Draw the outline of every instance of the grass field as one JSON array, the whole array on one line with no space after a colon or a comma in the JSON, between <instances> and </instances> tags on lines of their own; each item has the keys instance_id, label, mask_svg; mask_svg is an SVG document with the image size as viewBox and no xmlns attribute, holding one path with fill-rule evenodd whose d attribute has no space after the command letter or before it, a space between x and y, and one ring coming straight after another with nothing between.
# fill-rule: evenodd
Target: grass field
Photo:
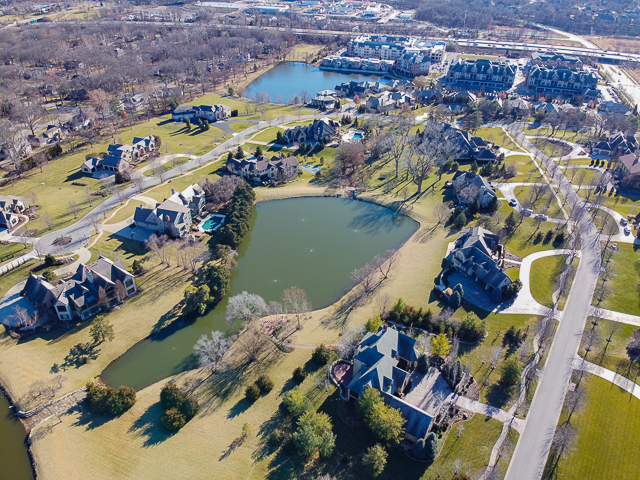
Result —
<instances>
[{"instance_id":1,"label":"grass field","mask_svg":"<svg viewBox=\"0 0 640 480\"><path fill-rule=\"evenodd\" d=\"M556 129L555 133L552 135L552 128L533 128L529 127L522 129L523 134L527 136L540 136L561 139L576 143L586 142L591 140L590 134L582 132L577 132L570 130Z\"/></svg>"},{"instance_id":2,"label":"grass field","mask_svg":"<svg viewBox=\"0 0 640 480\"><path fill-rule=\"evenodd\" d=\"M144 202L133 200L129 200L127 204L123 206L120 205L113 211L118 210L113 217L108 219L105 223L108 224L115 224L125 220L128 218L134 216L135 210L138 206L145 206ZM111 215L111 211L107 216Z\"/></svg>"},{"instance_id":3,"label":"grass field","mask_svg":"<svg viewBox=\"0 0 640 480\"><path fill-rule=\"evenodd\" d=\"M553 307L553 300L552 296L557 287L556 281L560 274L566 266L567 255L558 255L556 256L544 257L536 260L532 263L531 270L531 292L534 299L544 306Z\"/></svg>"},{"instance_id":4,"label":"grass field","mask_svg":"<svg viewBox=\"0 0 640 480\"><path fill-rule=\"evenodd\" d=\"M564 219L565 218L557 201L550 189L547 189L544 195L541 195L530 208L536 213L543 213L552 218ZM514 191L519 202L522 203L534 200L534 187L524 186L517 186Z\"/></svg>"},{"instance_id":5,"label":"grass field","mask_svg":"<svg viewBox=\"0 0 640 480\"><path fill-rule=\"evenodd\" d=\"M511 155L506 157L505 158L504 162L508 165L514 164L516 168L517 172L516 176L507 180L510 182L515 182L538 183L542 181L542 177L539 171L530 157L525 155Z\"/></svg>"},{"instance_id":6,"label":"grass field","mask_svg":"<svg viewBox=\"0 0 640 480\"><path fill-rule=\"evenodd\" d=\"M276 140L278 131L283 132L284 129L277 127L271 127L257 133L250 138L250 141L273 142L277 141Z\"/></svg>"},{"instance_id":7,"label":"grass field","mask_svg":"<svg viewBox=\"0 0 640 480\"><path fill-rule=\"evenodd\" d=\"M204 95L196 98L190 102L196 102L204 104L215 104L222 103L227 105L232 109L238 109L238 119L265 120L271 120L283 117L316 114L317 110L291 105L267 104L264 115L254 110L254 104L247 99L243 99L226 95L221 95L217 93L208 93ZM248 114L245 105L248 105L249 109Z\"/></svg>"},{"instance_id":8,"label":"grass field","mask_svg":"<svg viewBox=\"0 0 640 480\"><path fill-rule=\"evenodd\" d=\"M233 131L237 133L242 132L242 131L255 125L255 123L253 122L234 122L236 123L231 123L229 124L229 128Z\"/></svg>"},{"instance_id":9,"label":"grass field","mask_svg":"<svg viewBox=\"0 0 640 480\"><path fill-rule=\"evenodd\" d=\"M475 134L481 137L487 141L492 142L498 145L507 149L516 151L520 151L520 149L502 129L497 127L479 127Z\"/></svg>"},{"instance_id":10,"label":"grass field","mask_svg":"<svg viewBox=\"0 0 640 480\"><path fill-rule=\"evenodd\" d=\"M165 172L170 170L180 165L184 165L190 161L190 158L184 157L180 157L172 161L167 162L162 164L162 168ZM154 176L154 169L149 167L142 175L149 176Z\"/></svg>"},{"instance_id":11,"label":"grass field","mask_svg":"<svg viewBox=\"0 0 640 480\"><path fill-rule=\"evenodd\" d=\"M637 433L640 429L640 401L618 387L602 379L587 374L583 380L581 388L586 390L586 408L573 416L572 424L576 427L578 436L573 452L566 453L560 459L555 476L547 478L557 478L591 480L611 479L622 480L635 480L640 470L640 461L636 453L640 450L640 437ZM566 413L561 419L566 418Z\"/></svg>"},{"instance_id":12,"label":"grass field","mask_svg":"<svg viewBox=\"0 0 640 480\"><path fill-rule=\"evenodd\" d=\"M556 248L562 248L562 246L550 243L546 244L542 242L534 242L536 229L539 223L527 217L523 221L514 234L505 238L504 244L510 252L517 256L524 257L529 254L544 250ZM545 234L547 230L553 229L555 233L556 224L541 223L539 231Z\"/></svg>"},{"instance_id":13,"label":"grass field","mask_svg":"<svg viewBox=\"0 0 640 480\"><path fill-rule=\"evenodd\" d=\"M608 320L600 319L596 328L598 335L595 342L592 344L590 352L586 356L587 360L593 363L618 373L618 374L638 383L640 382L636 377L637 371L637 366L633 366L630 361L626 351L626 347L631 340L633 332L638 329L638 327ZM592 321L594 317L590 317L585 326L585 331L590 330L593 326ZM585 345L582 345L579 352L580 356L585 357Z\"/></svg>"},{"instance_id":14,"label":"grass field","mask_svg":"<svg viewBox=\"0 0 640 480\"><path fill-rule=\"evenodd\" d=\"M29 245L26 249L22 243L10 243L7 245L0 245L0 265L4 265L5 263L9 262L15 258L19 254L25 254L31 251L32 247Z\"/></svg>"},{"instance_id":15,"label":"grass field","mask_svg":"<svg viewBox=\"0 0 640 480\"><path fill-rule=\"evenodd\" d=\"M640 295L639 288L640 262L632 244L618 243L619 251L614 253L611 259L612 270L612 274L607 284L609 294L604 300L602 304L602 308L621 312L634 315L640 315Z\"/></svg>"}]
</instances>

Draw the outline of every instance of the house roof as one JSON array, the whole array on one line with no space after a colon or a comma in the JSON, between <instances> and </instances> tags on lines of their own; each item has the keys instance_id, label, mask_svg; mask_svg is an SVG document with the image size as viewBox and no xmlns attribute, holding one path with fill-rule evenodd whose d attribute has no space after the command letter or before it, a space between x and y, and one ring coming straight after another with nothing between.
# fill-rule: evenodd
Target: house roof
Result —
<instances>
[{"instance_id":1,"label":"house roof","mask_svg":"<svg viewBox=\"0 0 640 480\"><path fill-rule=\"evenodd\" d=\"M619 164L623 164L630 174L636 174L640 173L640 161L636 155L632 153L625 155L621 156L618 160Z\"/></svg>"}]
</instances>

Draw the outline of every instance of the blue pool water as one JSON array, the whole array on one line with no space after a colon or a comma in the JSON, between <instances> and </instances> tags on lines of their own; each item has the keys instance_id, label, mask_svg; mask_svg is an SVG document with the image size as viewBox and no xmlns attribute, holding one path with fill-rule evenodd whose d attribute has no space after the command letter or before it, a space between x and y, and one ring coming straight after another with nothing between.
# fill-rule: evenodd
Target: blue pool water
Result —
<instances>
[{"instance_id":1,"label":"blue pool water","mask_svg":"<svg viewBox=\"0 0 640 480\"><path fill-rule=\"evenodd\" d=\"M363 137L364 136L360 133L355 133L352 138L355 139L362 139Z\"/></svg>"},{"instance_id":2,"label":"blue pool water","mask_svg":"<svg viewBox=\"0 0 640 480\"><path fill-rule=\"evenodd\" d=\"M209 231L212 230L223 222L221 217L211 217L205 221L202 226L205 231Z\"/></svg>"}]
</instances>

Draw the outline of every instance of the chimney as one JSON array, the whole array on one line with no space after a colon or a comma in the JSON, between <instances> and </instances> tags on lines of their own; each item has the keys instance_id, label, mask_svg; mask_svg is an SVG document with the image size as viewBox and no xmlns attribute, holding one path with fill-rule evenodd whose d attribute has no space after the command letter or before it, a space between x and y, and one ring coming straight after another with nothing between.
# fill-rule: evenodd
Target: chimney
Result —
<instances>
[{"instance_id":1,"label":"chimney","mask_svg":"<svg viewBox=\"0 0 640 480\"><path fill-rule=\"evenodd\" d=\"M169 215L165 215L165 219L167 227L167 230L170 232L172 232L171 223Z\"/></svg>"},{"instance_id":2,"label":"chimney","mask_svg":"<svg viewBox=\"0 0 640 480\"><path fill-rule=\"evenodd\" d=\"M91 284L92 282L93 284L94 280L93 275L91 271L91 270L86 267L85 268L87 278Z\"/></svg>"},{"instance_id":3,"label":"chimney","mask_svg":"<svg viewBox=\"0 0 640 480\"><path fill-rule=\"evenodd\" d=\"M171 190L171 194L173 195L177 192L176 191L173 187Z\"/></svg>"}]
</instances>

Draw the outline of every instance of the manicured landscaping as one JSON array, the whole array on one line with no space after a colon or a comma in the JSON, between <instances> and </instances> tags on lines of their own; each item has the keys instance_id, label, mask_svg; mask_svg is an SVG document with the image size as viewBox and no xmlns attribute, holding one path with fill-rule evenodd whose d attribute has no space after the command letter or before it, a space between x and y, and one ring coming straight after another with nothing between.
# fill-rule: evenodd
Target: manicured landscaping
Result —
<instances>
[{"instance_id":1,"label":"manicured landscaping","mask_svg":"<svg viewBox=\"0 0 640 480\"><path fill-rule=\"evenodd\" d=\"M640 449L640 437L637 433L640 429L640 401L618 387L603 379L586 374L580 388L585 388L586 398L586 407L573 415L572 424L576 427L578 436L574 449L561 456L556 473L552 478L559 478L593 480L609 479L624 480L635 480L638 475L638 460L637 453ZM561 417L561 422L566 418L566 414Z\"/></svg>"},{"instance_id":2,"label":"manicured landscaping","mask_svg":"<svg viewBox=\"0 0 640 480\"><path fill-rule=\"evenodd\" d=\"M167 163L162 164L162 171L166 172L181 165L183 165L189 162L191 158L183 157L179 157L174 160L166 162ZM149 177L154 176L154 172L153 163L148 164L149 168L142 174Z\"/></svg>"},{"instance_id":3,"label":"manicured landscaping","mask_svg":"<svg viewBox=\"0 0 640 480\"><path fill-rule=\"evenodd\" d=\"M109 224L115 224L125 220L133 216L137 207L142 206L146 206L144 202L139 201L131 199L125 206L119 205L111 212L110 211L107 215L108 220L104 223ZM116 211L117 211L113 217L109 218L113 211Z\"/></svg>"},{"instance_id":4,"label":"manicured landscaping","mask_svg":"<svg viewBox=\"0 0 640 480\"><path fill-rule=\"evenodd\" d=\"M507 149L516 151L520 151L520 148L516 145L502 128L496 127L479 127L475 133L476 135L480 136L485 140L493 143Z\"/></svg>"},{"instance_id":5,"label":"manicured landscaping","mask_svg":"<svg viewBox=\"0 0 640 480\"><path fill-rule=\"evenodd\" d=\"M514 164L516 168L517 172L516 176L506 180L509 182L517 182L538 183L542 181L542 177L538 169L531 158L531 157L523 155L511 155L505 157L504 162L508 165Z\"/></svg>"},{"instance_id":6,"label":"manicured landscaping","mask_svg":"<svg viewBox=\"0 0 640 480\"><path fill-rule=\"evenodd\" d=\"M624 243L618 243L617 245L620 250L614 253L611 259L612 274L607 282L608 294L603 301L601 306L606 309L634 315L640 315L640 292L638 289L638 285L640 273L640 262L638 262L638 256L633 245Z\"/></svg>"},{"instance_id":7,"label":"manicured landscaping","mask_svg":"<svg viewBox=\"0 0 640 480\"><path fill-rule=\"evenodd\" d=\"M514 233L504 238L504 244L511 253L518 256L523 257L535 252L557 248L563 248L562 245L553 244L553 242L546 243L543 241L537 241L535 237L536 230L541 231L544 235L547 230L554 230L554 239L556 233L560 231L565 231L565 226L556 231L558 224L540 223L540 229L537 222L527 216Z\"/></svg>"},{"instance_id":8,"label":"manicured landscaping","mask_svg":"<svg viewBox=\"0 0 640 480\"><path fill-rule=\"evenodd\" d=\"M553 307L553 293L558 289L557 280L566 266L567 255L553 255L555 256L544 257L536 260L532 263L531 270L530 287L533 298L541 304L548 307Z\"/></svg>"},{"instance_id":9,"label":"manicured landscaping","mask_svg":"<svg viewBox=\"0 0 640 480\"><path fill-rule=\"evenodd\" d=\"M277 134L278 131L283 132L284 130L279 127L270 127L254 135L250 139L250 141L256 141L274 143L276 142Z\"/></svg>"},{"instance_id":10,"label":"manicured landscaping","mask_svg":"<svg viewBox=\"0 0 640 480\"><path fill-rule=\"evenodd\" d=\"M257 123L253 122L235 122L228 125L230 129L234 132L238 133L243 131L255 125Z\"/></svg>"},{"instance_id":11,"label":"manicured landscaping","mask_svg":"<svg viewBox=\"0 0 640 480\"><path fill-rule=\"evenodd\" d=\"M529 207L533 210L535 214L542 213L551 218L565 219L557 200L549 188L547 188L544 195L540 195L533 205ZM535 187L525 186L517 186L514 190L517 199L521 204L535 199ZM548 206L548 209L544 209Z\"/></svg>"},{"instance_id":12,"label":"manicured landscaping","mask_svg":"<svg viewBox=\"0 0 640 480\"><path fill-rule=\"evenodd\" d=\"M590 133L579 132L568 130L557 129L552 137L552 128L542 128L540 127L536 128L528 127L521 130L527 136L538 136L562 139L576 143L586 142L592 140Z\"/></svg>"}]
</instances>

